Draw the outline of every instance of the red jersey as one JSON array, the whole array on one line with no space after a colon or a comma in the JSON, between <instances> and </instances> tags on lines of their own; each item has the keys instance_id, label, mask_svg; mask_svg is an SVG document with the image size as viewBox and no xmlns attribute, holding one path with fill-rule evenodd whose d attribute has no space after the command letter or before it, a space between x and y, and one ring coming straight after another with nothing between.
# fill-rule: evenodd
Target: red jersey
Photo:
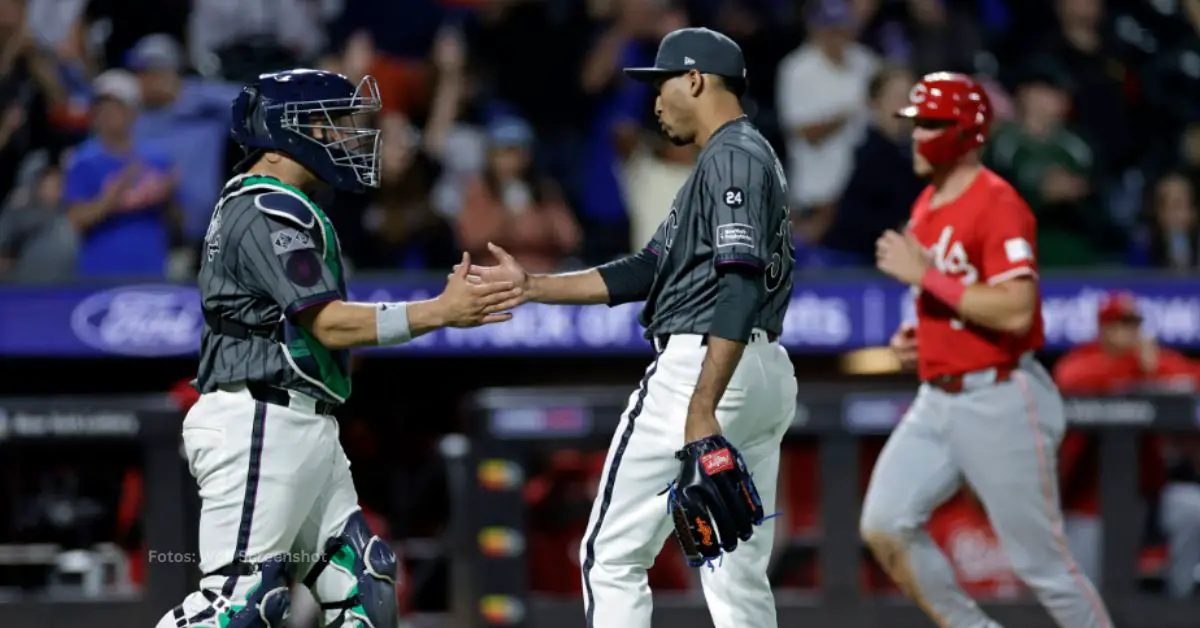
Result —
<instances>
[{"instance_id":1,"label":"red jersey","mask_svg":"<svg viewBox=\"0 0 1200 628\"><path fill-rule=\"evenodd\" d=\"M1200 366L1177 352L1163 348L1158 348L1157 370L1153 373L1148 373L1143 370L1137 351L1133 350L1114 355L1104 350L1098 342L1091 342L1074 348L1059 360L1055 367L1054 377L1064 394L1120 394L1141 386L1156 385L1166 388L1175 388L1191 392L1200 388Z\"/></svg>"},{"instance_id":2,"label":"red jersey","mask_svg":"<svg viewBox=\"0 0 1200 628\"><path fill-rule=\"evenodd\" d=\"M934 189L929 185L914 203L909 227L916 238L928 251L935 268L967 285L982 283L993 285L1018 277L1037 277L1036 251L1036 221L1028 206L1010 184L984 167L958 199L935 208L929 206ZM918 369L922 381L1015 363L1022 354L1041 348L1044 342L1040 298L1030 331L1020 335L991 330L958 319L954 309L931 295L916 290Z\"/></svg>"},{"instance_id":3,"label":"red jersey","mask_svg":"<svg viewBox=\"0 0 1200 628\"><path fill-rule=\"evenodd\" d=\"M1143 370L1137 352L1133 350L1118 354L1106 352L1097 341L1075 347L1058 361L1054 370L1054 378L1062 393L1068 395L1092 395L1121 394L1146 384L1194 390L1200 387L1200 366L1178 353L1164 348L1158 349L1157 371L1149 374ZM1084 432L1067 430L1059 450L1060 493L1064 513L1099 515L1099 469L1097 444L1094 437ZM1147 434L1141 437L1139 472L1141 494L1149 497L1157 494L1166 480L1160 436Z\"/></svg>"}]
</instances>

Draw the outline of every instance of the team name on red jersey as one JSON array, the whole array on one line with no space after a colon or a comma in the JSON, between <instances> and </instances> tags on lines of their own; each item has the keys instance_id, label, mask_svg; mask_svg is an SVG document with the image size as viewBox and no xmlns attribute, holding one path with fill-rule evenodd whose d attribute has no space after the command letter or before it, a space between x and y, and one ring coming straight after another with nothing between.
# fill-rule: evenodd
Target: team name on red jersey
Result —
<instances>
[{"instance_id":1,"label":"team name on red jersey","mask_svg":"<svg viewBox=\"0 0 1200 628\"><path fill-rule=\"evenodd\" d=\"M954 225L945 225L933 245L927 248L934 266L941 272L960 279L964 285L972 285L978 282L978 270L971 262L965 248L960 240L954 239L955 229Z\"/></svg>"},{"instance_id":2,"label":"team name on red jersey","mask_svg":"<svg viewBox=\"0 0 1200 628\"><path fill-rule=\"evenodd\" d=\"M957 199L935 208L930 205L933 189L928 187L914 203L909 228L928 253L934 267L968 286L982 282L992 285L1021 277L1036 277L1036 220L1028 206L1010 184L988 169L982 169L967 189ZM914 289L918 327L919 373L923 380L975 371L1015 363L1022 354L1040 348L1044 342L1040 303L1030 330L1020 335L991 330L962 321L951 307L930 295Z\"/></svg>"}]
</instances>

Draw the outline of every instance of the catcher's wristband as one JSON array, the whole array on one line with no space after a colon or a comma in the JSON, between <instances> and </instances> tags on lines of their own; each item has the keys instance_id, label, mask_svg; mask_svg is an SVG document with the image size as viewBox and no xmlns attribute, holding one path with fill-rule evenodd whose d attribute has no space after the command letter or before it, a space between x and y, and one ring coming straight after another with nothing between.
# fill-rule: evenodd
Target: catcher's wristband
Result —
<instances>
[{"instance_id":1,"label":"catcher's wristband","mask_svg":"<svg viewBox=\"0 0 1200 628\"><path fill-rule=\"evenodd\" d=\"M376 327L378 345L383 346L402 344L412 339L407 310L408 302L397 302L395 303L377 303Z\"/></svg>"}]
</instances>

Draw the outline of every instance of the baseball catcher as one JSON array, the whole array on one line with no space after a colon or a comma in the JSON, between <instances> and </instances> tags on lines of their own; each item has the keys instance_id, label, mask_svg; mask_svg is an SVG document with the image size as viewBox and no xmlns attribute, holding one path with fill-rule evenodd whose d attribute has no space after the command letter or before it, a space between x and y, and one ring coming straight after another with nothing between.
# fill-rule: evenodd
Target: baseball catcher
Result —
<instances>
[{"instance_id":1,"label":"baseball catcher","mask_svg":"<svg viewBox=\"0 0 1200 628\"><path fill-rule=\"evenodd\" d=\"M225 185L209 223L198 280L204 319L196 389L202 394L185 417L182 433L185 453L201 497L199 548L200 587L160 620L156 627L284 628L292 583L304 582L322 608L322 625L352 628L395 628L398 622L396 591L397 558L385 541L373 533L363 515L333 414L351 393L349 350L358 347L399 344L443 326L469 327L507 320L520 292L510 284L470 282L465 270L452 274L443 293L432 300L407 303L349 303L341 247L330 215L311 198L314 193L330 187L355 193L379 185L379 130L369 123L380 108L378 90L371 76L355 83L340 75L312 69L262 75L232 103L232 136L248 153L237 174Z\"/></svg>"}]
</instances>

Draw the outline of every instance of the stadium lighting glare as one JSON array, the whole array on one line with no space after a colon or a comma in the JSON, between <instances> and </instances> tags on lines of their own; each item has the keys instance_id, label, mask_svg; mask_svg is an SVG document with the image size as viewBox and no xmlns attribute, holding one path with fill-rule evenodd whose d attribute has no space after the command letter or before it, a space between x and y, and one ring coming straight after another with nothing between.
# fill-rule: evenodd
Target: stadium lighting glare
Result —
<instances>
[{"instance_id":1,"label":"stadium lighting glare","mask_svg":"<svg viewBox=\"0 0 1200 628\"><path fill-rule=\"evenodd\" d=\"M841 355L841 364L843 372L853 375L875 375L896 373L900 371L900 363L888 347L870 347L849 352Z\"/></svg>"}]
</instances>

